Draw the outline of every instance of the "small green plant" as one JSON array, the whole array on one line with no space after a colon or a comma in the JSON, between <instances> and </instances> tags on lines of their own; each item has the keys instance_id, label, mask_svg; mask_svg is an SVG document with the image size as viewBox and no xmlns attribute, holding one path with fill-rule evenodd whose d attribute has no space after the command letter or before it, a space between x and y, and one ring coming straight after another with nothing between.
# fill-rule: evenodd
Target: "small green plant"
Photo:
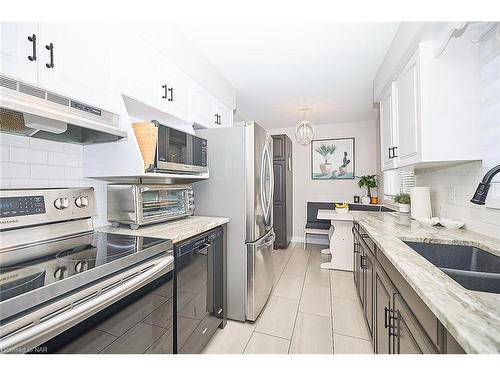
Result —
<instances>
[{"instance_id":1,"label":"small green plant","mask_svg":"<svg viewBox=\"0 0 500 375\"><path fill-rule=\"evenodd\" d=\"M362 189L363 186L367 188L367 196L371 198L371 188L375 188L378 187L379 182L378 181L377 175L366 175L359 177L360 179L358 182L358 187Z\"/></svg>"},{"instance_id":2,"label":"small green plant","mask_svg":"<svg viewBox=\"0 0 500 375\"><path fill-rule=\"evenodd\" d=\"M335 151L336 147L334 145L330 145L322 144L322 145L316 148L315 151L319 153L324 159L325 160L325 164L328 164L328 161Z\"/></svg>"},{"instance_id":3,"label":"small green plant","mask_svg":"<svg viewBox=\"0 0 500 375\"><path fill-rule=\"evenodd\" d=\"M344 152L343 163L341 167L344 168L348 167L347 166L350 162L351 161L347 158L348 154L347 152Z\"/></svg>"},{"instance_id":4,"label":"small green plant","mask_svg":"<svg viewBox=\"0 0 500 375\"><path fill-rule=\"evenodd\" d=\"M394 197L394 201L397 203L402 204L407 204L409 205L411 201L410 199L410 195L407 193L399 193Z\"/></svg>"}]
</instances>

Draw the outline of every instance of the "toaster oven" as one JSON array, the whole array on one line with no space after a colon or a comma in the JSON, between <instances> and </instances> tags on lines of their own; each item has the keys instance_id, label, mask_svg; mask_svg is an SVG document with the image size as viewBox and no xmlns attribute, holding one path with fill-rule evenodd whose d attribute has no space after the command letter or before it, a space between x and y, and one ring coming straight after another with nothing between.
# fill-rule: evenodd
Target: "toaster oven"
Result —
<instances>
[{"instance_id":1,"label":"toaster oven","mask_svg":"<svg viewBox=\"0 0 500 375\"><path fill-rule=\"evenodd\" d=\"M194 194L191 185L156 185L134 184L108 184L108 204L107 208L108 212L108 220L112 225L116 227L121 223L130 225L131 229L136 229L141 226L156 223L178 219L193 215L194 211Z\"/></svg>"}]
</instances>

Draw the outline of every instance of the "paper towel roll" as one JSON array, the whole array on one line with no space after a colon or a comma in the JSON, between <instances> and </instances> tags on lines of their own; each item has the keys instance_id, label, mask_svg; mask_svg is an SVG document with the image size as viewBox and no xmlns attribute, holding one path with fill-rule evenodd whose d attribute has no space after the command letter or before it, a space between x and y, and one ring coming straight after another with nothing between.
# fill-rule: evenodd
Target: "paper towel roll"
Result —
<instances>
[{"instance_id":1,"label":"paper towel roll","mask_svg":"<svg viewBox=\"0 0 500 375\"><path fill-rule=\"evenodd\" d=\"M430 187L413 187L410 189L411 207L411 217L412 219L425 217L426 218L431 218L432 214L430 194Z\"/></svg>"}]
</instances>

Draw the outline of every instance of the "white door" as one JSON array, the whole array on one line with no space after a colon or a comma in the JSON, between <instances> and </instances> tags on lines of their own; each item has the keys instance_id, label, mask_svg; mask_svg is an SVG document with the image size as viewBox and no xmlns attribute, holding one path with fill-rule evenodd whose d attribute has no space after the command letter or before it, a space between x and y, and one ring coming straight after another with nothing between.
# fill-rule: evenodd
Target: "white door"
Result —
<instances>
[{"instance_id":1,"label":"white door","mask_svg":"<svg viewBox=\"0 0 500 375\"><path fill-rule=\"evenodd\" d=\"M166 79L164 84L167 86L166 113L167 112L180 119L186 121L190 121L191 113L190 107L191 105L191 79L174 66L169 63Z\"/></svg>"},{"instance_id":2,"label":"white door","mask_svg":"<svg viewBox=\"0 0 500 375\"><path fill-rule=\"evenodd\" d=\"M216 99L206 90L200 86L194 83L192 91L192 118L194 122L206 128L218 127L216 115Z\"/></svg>"},{"instance_id":3,"label":"white door","mask_svg":"<svg viewBox=\"0 0 500 375\"><path fill-rule=\"evenodd\" d=\"M111 26L103 23L40 23L39 83L42 88L106 109L112 106L113 100L113 94L111 77L112 69L112 40L111 36L112 30Z\"/></svg>"},{"instance_id":4,"label":"white door","mask_svg":"<svg viewBox=\"0 0 500 375\"><path fill-rule=\"evenodd\" d=\"M382 164L383 170L394 168L396 159L395 155L397 151L397 141L395 125L394 100L393 92L394 84L391 85L381 99L380 106L381 150Z\"/></svg>"},{"instance_id":5,"label":"white door","mask_svg":"<svg viewBox=\"0 0 500 375\"><path fill-rule=\"evenodd\" d=\"M396 155L398 158L398 165L403 166L411 164L419 161L420 124L419 114L420 116L419 91L418 62L418 50L396 81L396 97L398 140L398 145L396 151Z\"/></svg>"},{"instance_id":6,"label":"white door","mask_svg":"<svg viewBox=\"0 0 500 375\"><path fill-rule=\"evenodd\" d=\"M2 22L0 25L0 73L21 81L35 85L38 83L38 62L41 55L38 28L38 24L34 23L22 23Z\"/></svg>"},{"instance_id":7,"label":"white door","mask_svg":"<svg viewBox=\"0 0 500 375\"><path fill-rule=\"evenodd\" d=\"M217 101L216 109L216 113L218 116L218 126L223 127L228 127L233 126L233 113L232 109L228 107L224 104L218 100Z\"/></svg>"}]
</instances>

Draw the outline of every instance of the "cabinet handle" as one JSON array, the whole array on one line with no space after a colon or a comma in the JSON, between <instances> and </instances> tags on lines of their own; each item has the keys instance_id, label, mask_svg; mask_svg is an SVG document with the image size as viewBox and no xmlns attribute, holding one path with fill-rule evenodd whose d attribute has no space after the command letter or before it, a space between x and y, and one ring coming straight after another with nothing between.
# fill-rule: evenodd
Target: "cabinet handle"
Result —
<instances>
[{"instance_id":1,"label":"cabinet handle","mask_svg":"<svg viewBox=\"0 0 500 375\"><path fill-rule=\"evenodd\" d=\"M36 53L36 34L32 34L32 35L27 37L28 41L32 42L32 56L28 56L28 60L31 61L36 61L37 58Z\"/></svg>"},{"instance_id":2,"label":"cabinet handle","mask_svg":"<svg viewBox=\"0 0 500 375\"><path fill-rule=\"evenodd\" d=\"M218 118L218 124L221 125L221 116L219 113Z\"/></svg>"},{"instance_id":3,"label":"cabinet handle","mask_svg":"<svg viewBox=\"0 0 500 375\"><path fill-rule=\"evenodd\" d=\"M388 317L388 320L389 336L399 337L396 331L397 328L396 325L397 318L396 317L391 315L391 316ZM392 312L394 311L390 310L391 313L394 313Z\"/></svg>"},{"instance_id":4,"label":"cabinet handle","mask_svg":"<svg viewBox=\"0 0 500 375\"><path fill-rule=\"evenodd\" d=\"M384 308L384 328L389 328L388 319L388 314L392 311L389 308L385 307Z\"/></svg>"},{"instance_id":5,"label":"cabinet handle","mask_svg":"<svg viewBox=\"0 0 500 375\"><path fill-rule=\"evenodd\" d=\"M391 151L393 151L393 149L394 148L390 147L388 149L388 158L391 159L394 157L392 156L391 155Z\"/></svg>"},{"instance_id":6,"label":"cabinet handle","mask_svg":"<svg viewBox=\"0 0 500 375\"><path fill-rule=\"evenodd\" d=\"M366 257L367 256L363 256L363 254L360 258L360 269L367 269L367 267L364 263L364 261Z\"/></svg>"},{"instance_id":7,"label":"cabinet handle","mask_svg":"<svg viewBox=\"0 0 500 375\"><path fill-rule=\"evenodd\" d=\"M50 63L47 63L45 64L47 68L54 68L54 45L53 43L49 43L51 44L45 46L46 49L49 50L50 54Z\"/></svg>"},{"instance_id":8,"label":"cabinet handle","mask_svg":"<svg viewBox=\"0 0 500 375\"><path fill-rule=\"evenodd\" d=\"M173 88L171 87L170 89L169 87L167 91L170 92L170 98L167 100L171 102L174 100L173 93Z\"/></svg>"},{"instance_id":9,"label":"cabinet handle","mask_svg":"<svg viewBox=\"0 0 500 375\"><path fill-rule=\"evenodd\" d=\"M162 85L163 90L164 88L164 94L162 95L162 99L167 99L168 91L167 86L165 83L164 85Z\"/></svg>"},{"instance_id":10,"label":"cabinet handle","mask_svg":"<svg viewBox=\"0 0 500 375\"><path fill-rule=\"evenodd\" d=\"M215 114L215 124L218 124L218 114Z\"/></svg>"},{"instance_id":11,"label":"cabinet handle","mask_svg":"<svg viewBox=\"0 0 500 375\"><path fill-rule=\"evenodd\" d=\"M399 155L396 155L395 150L399 148L397 146L393 146L395 147L392 147L393 153L393 158L395 158Z\"/></svg>"}]
</instances>

